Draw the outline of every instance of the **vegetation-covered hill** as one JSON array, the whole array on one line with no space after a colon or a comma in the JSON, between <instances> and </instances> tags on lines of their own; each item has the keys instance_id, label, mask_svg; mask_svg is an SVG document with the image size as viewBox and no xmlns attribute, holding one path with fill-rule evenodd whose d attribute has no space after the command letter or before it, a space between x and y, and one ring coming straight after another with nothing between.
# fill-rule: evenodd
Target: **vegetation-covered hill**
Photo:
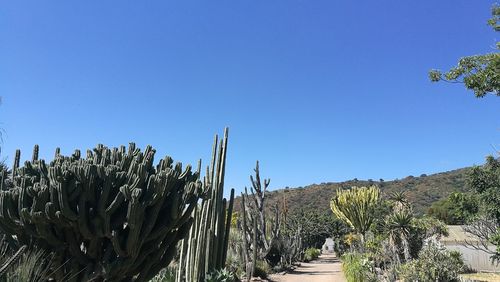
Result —
<instances>
[{"instance_id":1,"label":"vegetation-covered hill","mask_svg":"<svg viewBox=\"0 0 500 282\"><path fill-rule=\"evenodd\" d=\"M463 168L456 170L429 175L423 174L417 177L409 176L403 179L388 181L381 179L377 181L373 180L358 180L356 179L343 182L314 184L303 187L279 189L280 190L269 191L266 195L267 206L272 208L278 201L281 207L284 198L286 198L287 206L289 213L301 208L308 210L312 209L329 210L329 203L337 188L341 188L346 189L352 186L364 186L377 185L381 189L383 198L396 191L405 191L408 199L414 206L416 212L420 214L425 213L432 203L446 197L452 192L463 192L468 189L465 183L467 173L471 168ZM239 198L237 197L235 205L236 210L240 209Z\"/></svg>"}]
</instances>

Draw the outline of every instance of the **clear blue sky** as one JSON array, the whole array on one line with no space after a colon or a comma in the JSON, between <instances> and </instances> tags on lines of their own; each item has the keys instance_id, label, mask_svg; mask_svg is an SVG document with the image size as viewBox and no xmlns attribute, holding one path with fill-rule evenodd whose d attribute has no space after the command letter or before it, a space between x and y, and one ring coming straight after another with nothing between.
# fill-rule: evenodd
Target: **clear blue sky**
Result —
<instances>
[{"instance_id":1,"label":"clear blue sky","mask_svg":"<svg viewBox=\"0 0 500 282\"><path fill-rule=\"evenodd\" d=\"M229 151L226 184L239 190L250 183L248 179L257 159L261 161L262 175L271 178L271 188L304 186L308 184L351 179L391 179L424 173L428 174L482 163L486 155L494 153L493 145L500 147L500 98L493 96L478 100L461 85L429 83L426 73L432 68L446 69L454 65L459 57L492 51L498 36L486 24L493 1L473 0L377 1L101 1L2 1L0 9L0 124L4 129L2 155L10 165L15 148L21 148L24 158L29 158L34 144L40 144L42 156L51 160L55 147L60 146L66 155L76 148L87 149L99 143L114 146L134 141L142 147L150 143L158 150L158 157L167 154L184 163L195 163L200 157L207 161L210 153L213 134L222 132L225 125L230 127Z\"/></svg>"}]
</instances>

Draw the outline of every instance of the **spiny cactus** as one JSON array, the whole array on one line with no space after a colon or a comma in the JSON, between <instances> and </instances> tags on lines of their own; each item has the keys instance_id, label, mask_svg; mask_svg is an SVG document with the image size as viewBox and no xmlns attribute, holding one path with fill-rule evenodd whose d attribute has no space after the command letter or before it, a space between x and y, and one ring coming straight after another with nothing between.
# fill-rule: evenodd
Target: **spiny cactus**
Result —
<instances>
[{"instance_id":1,"label":"spiny cactus","mask_svg":"<svg viewBox=\"0 0 500 282\"><path fill-rule=\"evenodd\" d=\"M264 182L261 181L259 167L259 162L257 161L255 170L255 177L249 176L252 184L250 196L245 186L245 192L241 194L241 221L240 228L243 238L243 250L247 274L247 279L251 278L254 272L257 258L262 260L266 258L274 243L280 237L280 228L281 222L278 207L275 207L274 219L270 225L271 235L267 232L269 227L266 221L265 200L265 194L270 183L270 179L264 179Z\"/></svg>"},{"instance_id":2,"label":"spiny cactus","mask_svg":"<svg viewBox=\"0 0 500 282\"><path fill-rule=\"evenodd\" d=\"M183 240L181 250L181 254L177 276L177 281L204 281L207 274L224 268L229 240L229 235L234 198L234 189L231 190L229 204L223 195L226 156L228 132L227 127L222 142L218 143L218 136L215 136L211 162L204 179L204 196L202 202L193 212L194 218L194 223L190 229L188 237ZM199 170L202 163L199 163Z\"/></svg>"},{"instance_id":3,"label":"spiny cactus","mask_svg":"<svg viewBox=\"0 0 500 282\"><path fill-rule=\"evenodd\" d=\"M191 165L182 170L182 163L173 164L171 157L165 157L154 167L153 162L155 150L148 145L143 153L132 142L126 151L124 146L117 148L108 148L100 144L91 151L87 151L86 158L82 158L79 150L70 156L64 156L56 149L55 159L47 165L44 160L38 160L38 145L34 150L32 159L19 168L20 150L17 151L12 172L13 187L0 192L0 228L23 244L33 244L54 254L52 264L53 277L58 281L146 281L168 264L175 254L175 248L178 241L185 237L193 222L192 215L202 190L199 172L191 172Z\"/></svg>"}]
</instances>

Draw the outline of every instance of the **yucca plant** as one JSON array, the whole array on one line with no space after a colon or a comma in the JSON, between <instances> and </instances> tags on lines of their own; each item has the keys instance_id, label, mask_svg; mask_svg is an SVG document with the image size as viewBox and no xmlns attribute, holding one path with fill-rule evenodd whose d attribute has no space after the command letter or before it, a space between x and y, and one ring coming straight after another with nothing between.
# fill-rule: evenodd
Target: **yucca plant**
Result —
<instances>
[{"instance_id":1,"label":"yucca plant","mask_svg":"<svg viewBox=\"0 0 500 282\"><path fill-rule=\"evenodd\" d=\"M410 208L410 204L406 196L406 193L403 191L395 191L389 195L389 200L392 204L395 211L400 211L398 210L406 209Z\"/></svg>"},{"instance_id":2,"label":"yucca plant","mask_svg":"<svg viewBox=\"0 0 500 282\"><path fill-rule=\"evenodd\" d=\"M409 246L409 239L412 227L413 215L409 209L402 209L395 212L388 216L385 222L385 228L388 238L389 244L394 253L394 256L398 265L400 262L399 256L402 251L406 262L410 259Z\"/></svg>"}]
</instances>

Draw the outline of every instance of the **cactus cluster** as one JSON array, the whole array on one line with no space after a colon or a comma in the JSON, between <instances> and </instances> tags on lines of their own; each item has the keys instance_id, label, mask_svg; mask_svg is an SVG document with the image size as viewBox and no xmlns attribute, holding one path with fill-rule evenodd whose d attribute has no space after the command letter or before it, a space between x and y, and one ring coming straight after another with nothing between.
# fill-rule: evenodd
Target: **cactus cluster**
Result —
<instances>
[{"instance_id":1,"label":"cactus cluster","mask_svg":"<svg viewBox=\"0 0 500 282\"><path fill-rule=\"evenodd\" d=\"M0 229L23 245L35 245L52 253L53 278L59 281L147 281L174 258L177 243L187 235L193 222L192 215L204 186L199 179L199 171L193 173L188 165L183 171L181 162L174 165L171 157L165 157L154 167L153 162L155 150L148 145L143 153L132 142L129 147L111 148L100 145L86 153L86 157L82 159L80 151L76 150L71 156L63 156L57 148L54 160L48 164L38 158L39 147L35 146L32 159L20 167L20 151L16 152L11 178L12 186L0 188Z\"/></svg>"},{"instance_id":2,"label":"cactus cluster","mask_svg":"<svg viewBox=\"0 0 500 282\"><path fill-rule=\"evenodd\" d=\"M222 142L218 143L218 136L215 136L211 162L207 169L206 175L204 181L205 192L202 201L193 212L194 219L194 223L190 229L188 237L183 240L181 246L181 253L176 281L204 281L208 274L220 269L224 268L229 240L229 234L231 222L234 198L234 189L231 190L229 203L223 196L226 154L227 146L228 130L226 128Z\"/></svg>"}]
</instances>

